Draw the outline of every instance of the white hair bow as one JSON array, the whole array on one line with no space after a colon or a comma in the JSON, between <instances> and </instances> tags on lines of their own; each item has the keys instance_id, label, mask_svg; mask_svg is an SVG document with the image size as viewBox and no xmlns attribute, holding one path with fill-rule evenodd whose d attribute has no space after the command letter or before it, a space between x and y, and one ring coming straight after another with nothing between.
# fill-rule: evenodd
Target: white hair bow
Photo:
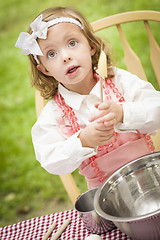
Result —
<instances>
[{"instance_id":1,"label":"white hair bow","mask_svg":"<svg viewBox=\"0 0 160 240\"><path fill-rule=\"evenodd\" d=\"M25 32L21 32L17 41L15 45L15 47L22 49L22 54L26 55L33 54L34 57L37 63L39 64L39 62L37 56L37 55L42 56L43 56L43 54L40 48L36 39L38 38L42 39L46 39L47 38L47 34L48 28L59 23L63 23L64 22L68 23L72 23L76 25L82 29L83 31L83 27L81 23L75 19L74 18L66 17L61 17L53 19L47 22L42 21L43 17L42 13L41 15L36 18L30 25L30 26L32 30L32 34L27 33Z\"/></svg>"},{"instance_id":2,"label":"white hair bow","mask_svg":"<svg viewBox=\"0 0 160 240\"><path fill-rule=\"evenodd\" d=\"M25 32L21 32L17 41L15 47L22 49L22 54L27 55L29 55L30 54L43 56L43 54L36 40L37 38L46 39L47 35L48 25L49 27L49 22L46 22L42 21L43 16L41 15L40 15L32 22L30 26L32 30L32 34L27 33Z\"/></svg>"}]
</instances>

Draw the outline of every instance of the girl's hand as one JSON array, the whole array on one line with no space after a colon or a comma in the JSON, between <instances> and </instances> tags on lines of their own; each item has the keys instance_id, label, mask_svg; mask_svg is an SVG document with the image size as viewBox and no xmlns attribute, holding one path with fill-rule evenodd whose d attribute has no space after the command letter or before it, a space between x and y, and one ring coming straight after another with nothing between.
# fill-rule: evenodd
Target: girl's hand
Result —
<instances>
[{"instance_id":1,"label":"girl's hand","mask_svg":"<svg viewBox=\"0 0 160 240\"><path fill-rule=\"evenodd\" d=\"M120 123L124 122L123 121L123 108L121 104L118 104L111 101L103 101L105 102L95 104L95 107L100 111L93 116L90 119L91 122L96 121L98 123L103 123L107 126L117 125L115 124Z\"/></svg>"},{"instance_id":2,"label":"girl's hand","mask_svg":"<svg viewBox=\"0 0 160 240\"><path fill-rule=\"evenodd\" d=\"M89 147L94 148L101 145L106 145L110 144L113 140L114 138L113 134L114 130L113 126L111 127L106 126L104 123L100 123L94 122L90 124L80 132L79 136L78 136L80 139L83 147Z\"/></svg>"}]
</instances>

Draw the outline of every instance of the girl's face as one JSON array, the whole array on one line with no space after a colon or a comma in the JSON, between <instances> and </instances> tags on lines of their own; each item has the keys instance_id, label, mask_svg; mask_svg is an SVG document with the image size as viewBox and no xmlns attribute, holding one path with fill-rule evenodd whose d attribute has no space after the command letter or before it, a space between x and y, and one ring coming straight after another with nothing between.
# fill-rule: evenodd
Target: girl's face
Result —
<instances>
[{"instance_id":1,"label":"girl's face","mask_svg":"<svg viewBox=\"0 0 160 240\"><path fill-rule=\"evenodd\" d=\"M89 44L88 41L84 35L82 30L74 24L70 23L60 23L48 29L47 39L39 39L38 42L42 52L44 56L40 56L41 64L37 64L37 69L44 73L45 75L52 76L59 82L63 84L67 89L81 93L81 90L85 89L94 82L92 67L92 60L91 56L95 55L96 48L93 44Z\"/></svg>"}]
</instances>

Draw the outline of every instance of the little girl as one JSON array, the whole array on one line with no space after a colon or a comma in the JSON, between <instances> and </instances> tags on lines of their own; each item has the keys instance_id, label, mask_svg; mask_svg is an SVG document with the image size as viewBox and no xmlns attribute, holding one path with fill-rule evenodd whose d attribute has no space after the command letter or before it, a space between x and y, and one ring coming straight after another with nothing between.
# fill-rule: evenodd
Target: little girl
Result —
<instances>
[{"instance_id":1,"label":"little girl","mask_svg":"<svg viewBox=\"0 0 160 240\"><path fill-rule=\"evenodd\" d=\"M99 37L95 35L90 25L80 13L71 8L56 7L43 11L31 24L28 33L21 33L15 47L21 48L23 54L29 55L33 74L33 79L32 84L40 91L42 96L48 101L40 116L32 129L32 135L36 158L47 171L53 174L67 174L73 172L76 168L80 168L80 173L85 176L89 188L97 187L111 175L115 171L129 162L144 155L156 151L150 138L150 134L155 132L160 126L160 92L156 91L151 84L126 71L113 67L112 61L107 47ZM108 76L103 82L104 102L100 103L100 88L99 75L97 69L98 60L101 50L105 52L107 59Z\"/></svg>"}]
</instances>

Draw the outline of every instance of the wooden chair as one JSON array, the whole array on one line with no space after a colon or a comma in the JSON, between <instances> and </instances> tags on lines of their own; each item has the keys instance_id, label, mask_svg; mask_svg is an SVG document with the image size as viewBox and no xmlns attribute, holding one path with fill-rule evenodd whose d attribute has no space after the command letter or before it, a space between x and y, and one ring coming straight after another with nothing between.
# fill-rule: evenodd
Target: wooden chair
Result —
<instances>
[{"instance_id":1,"label":"wooden chair","mask_svg":"<svg viewBox=\"0 0 160 240\"><path fill-rule=\"evenodd\" d=\"M150 46L151 57L151 61L158 83L160 87L160 49L152 33L149 25L149 21L155 21L160 22L160 12L152 11L134 11L132 12L127 12L118 14L104 18L103 18L92 23L91 24L95 32L114 26L116 26L120 36L122 43L124 51L125 59L125 63L127 68L130 72L135 74L142 79L147 80L146 74L138 57L131 48L121 28L121 24L126 23L137 21L143 21L147 32ZM61 175L60 177L68 194L71 201L74 204L77 198L81 194L71 174ZM39 116L42 110L45 105L45 101L40 95L39 91L36 90L35 98L37 118ZM157 150L160 150L160 130L154 138L153 136L153 141L155 146Z\"/></svg>"}]
</instances>

